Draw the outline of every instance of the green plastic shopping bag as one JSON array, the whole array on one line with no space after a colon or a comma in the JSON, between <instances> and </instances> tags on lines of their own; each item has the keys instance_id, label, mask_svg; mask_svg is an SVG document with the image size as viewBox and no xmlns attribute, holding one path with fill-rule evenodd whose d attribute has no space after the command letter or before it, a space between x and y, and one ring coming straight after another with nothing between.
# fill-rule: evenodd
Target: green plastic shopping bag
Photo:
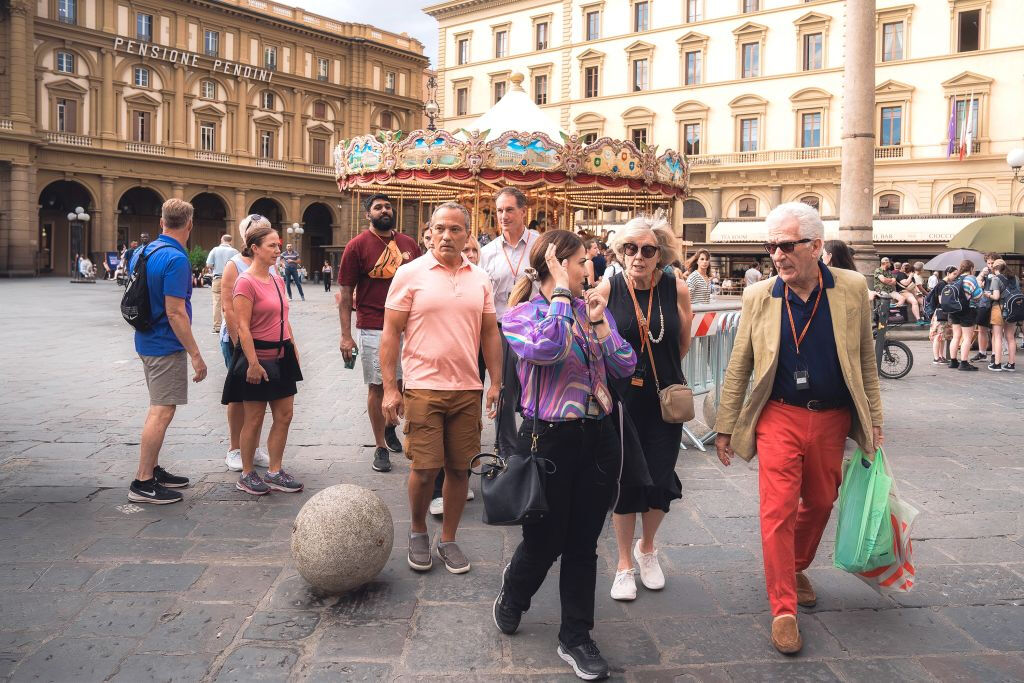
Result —
<instances>
[{"instance_id":1,"label":"green plastic shopping bag","mask_svg":"<svg viewBox=\"0 0 1024 683\"><path fill-rule=\"evenodd\" d=\"M887 474L882 451L878 450L873 461L868 460L859 447L845 468L839 498L839 511L834 554L834 564L837 568L856 573L893 563L893 539L890 518L889 495L893 479Z\"/></svg>"}]
</instances>

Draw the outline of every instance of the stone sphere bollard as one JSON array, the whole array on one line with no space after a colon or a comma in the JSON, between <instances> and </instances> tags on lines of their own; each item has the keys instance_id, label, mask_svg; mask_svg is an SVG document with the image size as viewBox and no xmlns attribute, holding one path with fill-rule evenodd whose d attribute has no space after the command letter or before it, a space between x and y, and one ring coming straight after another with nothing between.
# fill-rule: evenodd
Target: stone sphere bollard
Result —
<instances>
[{"instance_id":1,"label":"stone sphere bollard","mask_svg":"<svg viewBox=\"0 0 1024 683\"><path fill-rule=\"evenodd\" d=\"M386 564L392 549L394 540L394 524L390 511L374 492L356 485L343 484L332 486L317 493L304 504L293 523L291 549L299 573L314 587L328 593L341 593L360 586L376 577Z\"/></svg>"},{"instance_id":2,"label":"stone sphere bollard","mask_svg":"<svg viewBox=\"0 0 1024 683\"><path fill-rule=\"evenodd\" d=\"M703 422L708 426L709 430L713 430L717 415L717 411L718 407L715 401L715 397L714 386L712 390L706 394L703 403Z\"/></svg>"}]
</instances>

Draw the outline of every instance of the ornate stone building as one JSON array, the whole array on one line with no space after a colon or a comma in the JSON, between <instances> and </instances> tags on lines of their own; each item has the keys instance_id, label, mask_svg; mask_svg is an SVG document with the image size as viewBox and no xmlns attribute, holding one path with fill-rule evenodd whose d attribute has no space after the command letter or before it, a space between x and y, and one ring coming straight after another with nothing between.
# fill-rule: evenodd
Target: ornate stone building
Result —
<instances>
[{"instance_id":1,"label":"ornate stone building","mask_svg":"<svg viewBox=\"0 0 1024 683\"><path fill-rule=\"evenodd\" d=\"M296 223L304 228L300 244L308 263L319 263L356 233L363 214L337 192L331 151L340 139L382 128L414 128L421 125L425 58L419 41L367 25L340 22L266 0L12 0L0 5L0 274L67 273L77 252L93 254L94 260L126 241L157 235L159 206L167 197L184 197L196 206L196 225L191 242L209 248L247 213L260 213L284 230ZM91 220L71 225L66 214L80 206ZM407 211L408 230L416 232L416 211Z\"/></svg>"}]
</instances>

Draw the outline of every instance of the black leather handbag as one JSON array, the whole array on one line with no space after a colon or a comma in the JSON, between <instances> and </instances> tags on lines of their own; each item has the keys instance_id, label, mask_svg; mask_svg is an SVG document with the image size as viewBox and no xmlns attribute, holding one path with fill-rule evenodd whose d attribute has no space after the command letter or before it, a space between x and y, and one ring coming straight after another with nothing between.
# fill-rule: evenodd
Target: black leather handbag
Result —
<instances>
[{"instance_id":1,"label":"black leather handbag","mask_svg":"<svg viewBox=\"0 0 1024 683\"><path fill-rule=\"evenodd\" d=\"M513 452L505 456L499 452L497 434L501 434L501 424L496 426L495 454L482 453L473 458L470 469L481 476L481 490L483 501L483 522L488 525L511 526L536 523L544 518L549 510L544 491L544 481L546 474L553 474L556 466L550 460L537 457L537 417L539 405L539 383L535 373L532 382L534 390L534 416L532 425L530 450L525 453ZM498 402L505 400L503 392ZM499 404L499 424L502 412Z\"/></svg>"}]
</instances>

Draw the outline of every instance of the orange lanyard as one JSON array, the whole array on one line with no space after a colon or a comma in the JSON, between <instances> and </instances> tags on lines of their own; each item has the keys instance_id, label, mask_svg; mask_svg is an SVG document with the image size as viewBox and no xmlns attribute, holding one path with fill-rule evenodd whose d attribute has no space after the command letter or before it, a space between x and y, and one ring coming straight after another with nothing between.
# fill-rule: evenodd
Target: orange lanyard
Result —
<instances>
[{"instance_id":1,"label":"orange lanyard","mask_svg":"<svg viewBox=\"0 0 1024 683\"><path fill-rule=\"evenodd\" d=\"M648 337L651 313L654 296L654 283L656 271L652 273L646 317L642 315L640 306L628 276L623 276L634 305L634 310L638 323L640 334L640 352L644 351L648 342Z\"/></svg>"},{"instance_id":2,"label":"orange lanyard","mask_svg":"<svg viewBox=\"0 0 1024 683\"><path fill-rule=\"evenodd\" d=\"M785 299L786 307L796 349L797 356L800 352L800 346L806 335L818 308L823 292L823 281L821 273L819 268L818 277L818 293L811 314L798 338L789 300L789 288L787 284L785 287Z\"/></svg>"},{"instance_id":3,"label":"orange lanyard","mask_svg":"<svg viewBox=\"0 0 1024 683\"><path fill-rule=\"evenodd\" d=\"M502 252L511 271L514 279L517 279L519 270L522 264L523 259L528 251L530 234L527 230L526 235L526 244L524 245L524 249L519 258L515 267L513 267L507 251L505 249L505 245L502 243ZM513 244L513 253L516 247ZM504 243L504 235L502 239Z\"/></svg>"}]
</instances>

